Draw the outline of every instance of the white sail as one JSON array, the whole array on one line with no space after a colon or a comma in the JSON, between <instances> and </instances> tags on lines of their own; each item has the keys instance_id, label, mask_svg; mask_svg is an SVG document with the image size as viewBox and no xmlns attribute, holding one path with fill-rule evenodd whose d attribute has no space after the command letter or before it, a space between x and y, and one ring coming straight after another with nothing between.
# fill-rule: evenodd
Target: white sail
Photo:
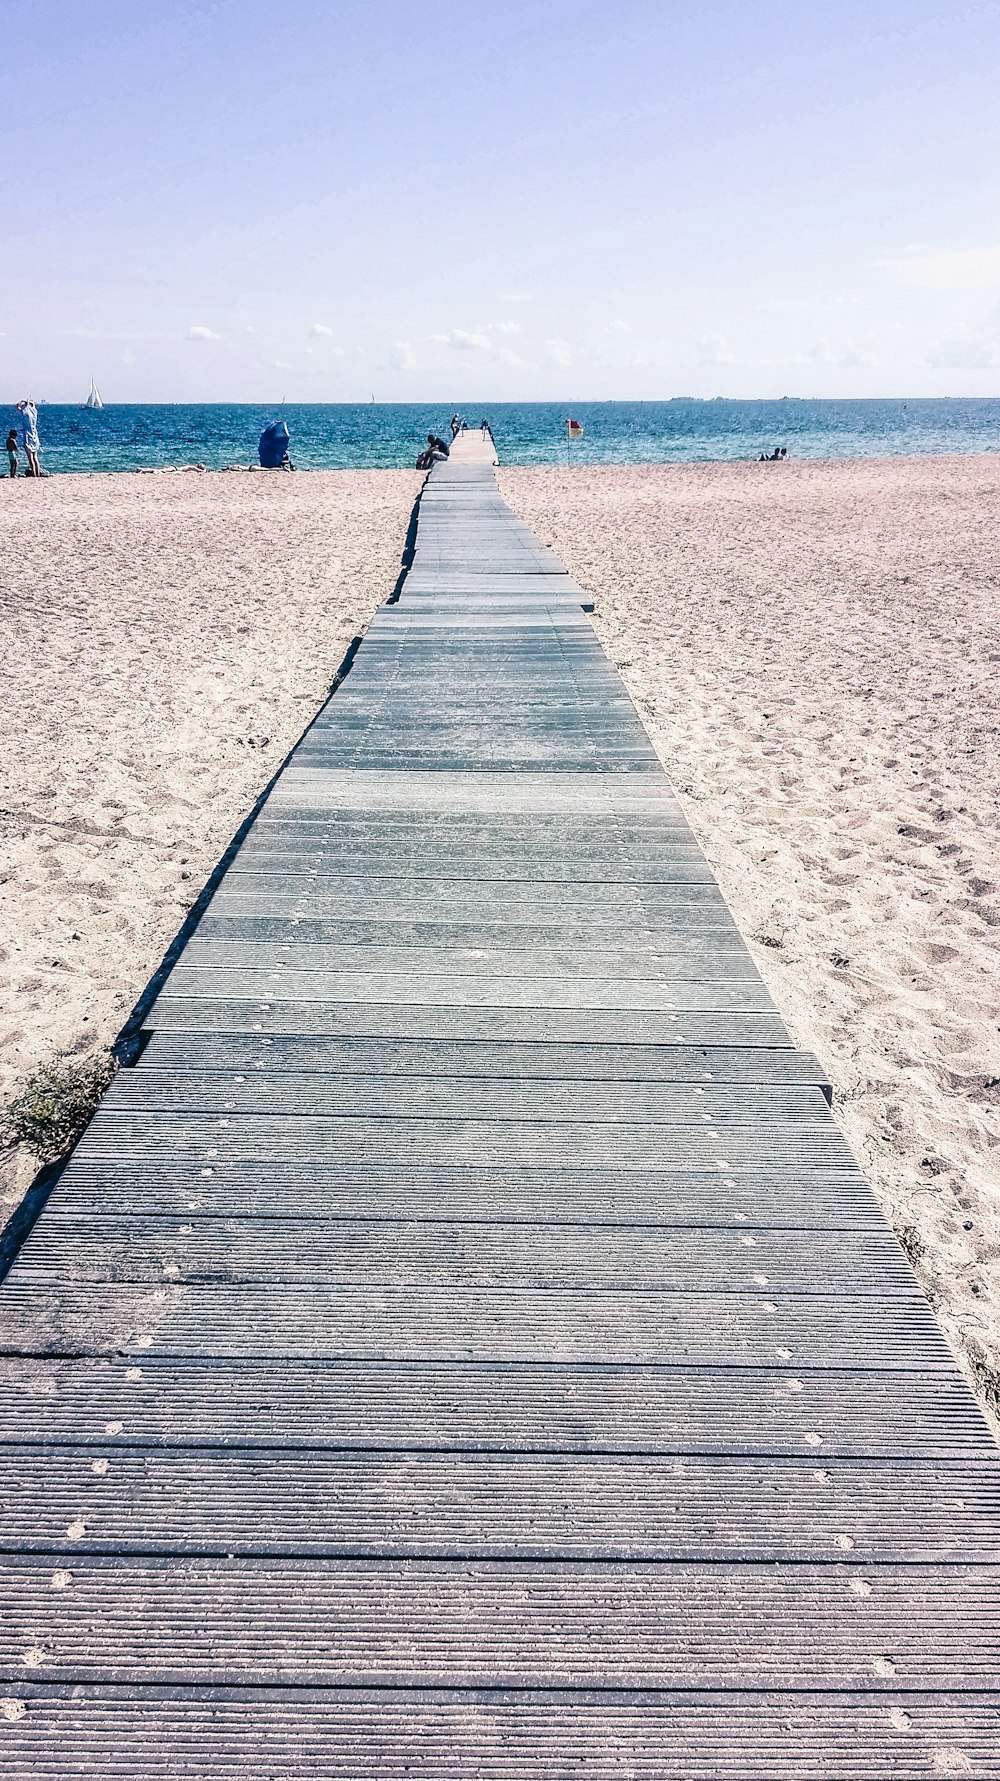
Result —
<instances>
[{"instance_id":1,"label":"white sail","mask_svg":"<svg viewBox=\"0 0 1000 1781\"><path fill-rule=\"evenodd\" d=\"M90 391L85 403L85 407L89 409L102 409L104 405L103 401L97 388L95 380L92 375Z\"/></svg>"}]
</instances>

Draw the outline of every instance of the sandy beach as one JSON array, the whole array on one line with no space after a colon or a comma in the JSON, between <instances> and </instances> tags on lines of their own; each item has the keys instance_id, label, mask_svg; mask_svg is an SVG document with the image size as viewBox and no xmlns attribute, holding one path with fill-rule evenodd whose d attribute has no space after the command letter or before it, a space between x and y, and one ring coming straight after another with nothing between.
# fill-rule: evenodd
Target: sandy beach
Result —
<instances>
[{"instance_id":1,"label":"sandy beach","mask_svg":"<svg viewBox=\"0 0 1000 1781\"><path fill-rule=\"evenodd\" d=\"M0 855L0 1099L25 1073L60 1051L83 1055L111 1041L241 819L325 697L347 645L394 585L411 507L421 480L414 472L359 471L276 477L201 475L62 477L0 488ZM25 1153L6 1157L0 1199L11 1208L38 1164Z\"/></svg>"},{"instance_id":2,"label":"sandy beach","mask_svg":"<svg viewBox=\"0 0 1000 1781\"><path fill-rule=\"evenodd\" d=\"M1000 1377L997 982L1000 941L997 667L1000 658L995 541L1000 459L986 456L857 462L502 470L503 493L595 596L598 632L622 672L794 1038L817 1053L836 1086L836 1113L985 1402ZM0 1033L1 1093L59 1049L82 1055L110 1042L241 818L324 697L347 643L393 586L417 475L376 470L264 479L249 476L67 477L0 490L3 544L3 1009ZM7 1159L4 1196L11 1207L36 1166L26 1154Z\"/></svg>"},{"instance_id":3,"label":"sandy beach","mask_svg":"<svg viewBox=\"0 0 1000 1781\"><path fill-rule=\"evenodd\" d=\"M996 551L1000 457L976 456L834 462L501 471L504 495L596 597L596 628L621 671L775 999L797 1041L815 1050L835 1085L837 1115L984 1402L1000 1386L1000 768L1000 613Z\"/></svg>"}]
</instances>

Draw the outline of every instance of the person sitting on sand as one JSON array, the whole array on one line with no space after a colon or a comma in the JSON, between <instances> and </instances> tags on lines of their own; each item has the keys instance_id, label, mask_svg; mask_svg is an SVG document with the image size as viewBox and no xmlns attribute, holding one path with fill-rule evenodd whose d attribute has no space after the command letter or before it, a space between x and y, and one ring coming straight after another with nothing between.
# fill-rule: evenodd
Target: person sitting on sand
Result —
<instances>
[{"instance_id":1,"label":"person sitting on sand","mask_svg":"<svg viewBox=\"0 0 1000 1781\"><path fill-rule=\"evenodd\" d=\"M18 449L17 430L12 427L7 435L6 448L9 464L9 478L16 478L18 474Z\"/></svg>"},{"instance_id":2,"label":"person sitting on sand","mask_svg":"<svg viewBox=\"0 0 1000 1781\"><path fill-rule=\"evenodd\" d=\"M415 467L419 470L430 469L435 462L446 460L449 456L449 447L439 436L432 434L427 434L427 448L419 454Z\"/></svg>"},{"instance_id":3,"label":"person sitting on sand","mask_svg":"<svg viewBox=\"0 0 1000 1781\"><path fill-rule=\"evenodd\" d=\"M17 410L22 416L21 428L24 447L28 465L27 474L31 477L41 477L41 472L39 459L40 443L37 427L37 409L32 401L26 399L16 404Z\"/></svg>"}]
</instances>

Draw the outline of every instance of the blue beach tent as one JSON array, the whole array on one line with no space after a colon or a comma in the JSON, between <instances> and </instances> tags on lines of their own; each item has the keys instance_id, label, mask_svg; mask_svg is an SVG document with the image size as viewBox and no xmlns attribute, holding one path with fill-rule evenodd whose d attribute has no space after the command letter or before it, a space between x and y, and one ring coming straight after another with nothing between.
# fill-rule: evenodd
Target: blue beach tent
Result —
<instances>
[{"instance_id":1,"label":"blue beach tent","mask_svg":"<svg viewBox=\"0 0 1000 1781\"><path fill-rule=\"evenodd\" d=\"M258 448L260 464L265 468L279 468L287 454L289 439L289 429L286 421L279 421L266 426L260 437Z\"/></svg>"}]
</instances>

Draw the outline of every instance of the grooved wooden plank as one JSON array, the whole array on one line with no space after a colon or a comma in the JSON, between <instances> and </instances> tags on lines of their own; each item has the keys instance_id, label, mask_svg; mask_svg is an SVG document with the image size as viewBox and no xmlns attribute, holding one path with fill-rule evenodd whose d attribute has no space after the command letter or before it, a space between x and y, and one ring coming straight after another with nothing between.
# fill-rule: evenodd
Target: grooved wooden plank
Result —
<instances>
[{"instance_id":1,"label":"grooved wooden plank","mask_svg":"<svg viewBox=\"0 0 1000 1781\"><path fill-rule=\"evenodd\" d=\"M904 1373L951 1361L943 1336L923 1301L913 1296L868 1297L694 1292L449 1287L446 1293L425 1287L286 1284L230 1285L44 1284L19 1272L9 1278L0 1301L0 1352L50 1355L123 1353L255 1359L359 1359L662 1364L760 1367L790 1361L797 1367L876 1367Z\"/></svg>"},{"instance_id":2,"label":"grooved wooden plank","mask_svg":"<svg viewBox=\"0 0 1000 1781\"><path fill-rule=\"evenodd\" d=\"M689 966L690 974L660 981L576 977L499 976L338 970L330 972L297 970L293 964L283 966L276 957L272 969L201 967L186 950L168 978L170 994L227 999L242 995L264 1000L280 996L293 1000L362 1001L489 1007L591 1008L610 1011L651 1010L770 1012L772 1004L755 971L719 965L717 978L698 961Z\"/></svg>"},{"instance_id":3,"label":"grooved wooden plank","mask_svg":"<svg viewBox=\"0 0 1000 1781\"><path fill-rule=\"evenodd\" d=\"M213 900L213 908L222 911L248 908L266 899L268 910L337 915L340 919L380 919L470 921L485 919L533 925L558 919L564 910L575 919L585 913L598 929L594 940L599 944L607 927L619 932L624 924L654 927L658 917L689 906L723 908L718 890L704 881L635 885L594 881L574 884L570 892L530 879L415 878L408 874L391 874L388 859L381 873L332 881L321 880L318 871L276 874L232 870Z\"/></svg>"},{"instance_id":4,"label":"grooved wooden plank","mask_svg":"<svg viewBox=\"0 0 1000 1781\"><path fill-rule=\"evenodd\" d=\"M136 1161L153 1160L167 1148L180 1159L197 1158L211 1173L216 1160L294 1159L343 1165L352 1161L439 1166L507 1164L556 1168L571 1153L580 1166L719 1169L820 1167L850 1169L853 1161L843 1138L829 1120L788 1125L663 1125L634 1121L618 1126L608 1122L466 1119L441 1117L264 1115L244 1114L224 1125L225 1115L103 1109L99 1110L80 1143L79 1155L93 1156L117 1152Z\"/></svg>"},{"instance_id":5,"label":"grooved wooden plank","mask_svg":"<svg viewBox=\"0 0 1000 1781\"><path fill-rule=\"evenodd\" d=\"M991 1462L864 1461L767 1459L375 1453L329 1454L314 1450L201 1451L119 1448L95 1460L93 1447L17 1448L0 1453L0 1552L143 1554L158 1552L275 1557L384 1557L794 1562L844 1564L989 1562L995 1558L1000 1472Z\"/></svg>"},{"instance_id":6,"label":"grooved wooden plank","mask_svg":"<svg viewBox=\"0 0 1000 1781\"><path fill-rule=\"evenodd\" d=\"M147 1030L181 1033L212 1031L299 1035L444 1038L572 1044L681 1045L696 1044L776 1048L789 1044L787 1031L774 1012L607 1010L522 1009L461 1007L442 1005L315 1002L273 997L269 990L264 996L186 997L163 991L146 1019Z\"/></svg>"},{"instance_id":7,"label":"grooved wooden plank","mask_svg":"<svg viewBox=\"0 0 1000 1781\"><path fill-rule=\"evenodd\" d=\"M151 1034L137 1065L141 1073L154 1069L179 1072L229 1071L308 1072L327 1076L376 1074L504 1078L524 1080L586 1080L592 1083L784 1083L823 1084L823 1073L811 1053L774 1048L737 1046L684 1046L505 1043L424 1039L335 1038L289 1034L275 1037L244 1033L176 1034L158 1031Z\"/></svg>"},{"instance_id":8,"label":"grooved wooden plank","mask_svg":"<svg viewBox=\"0 0 1000 1781\"><path fill-rule=\"evenodd\" d=\"M662 813L678 807L663 777L637 783L602 784L599 777L583 774L578 779L562 774L539 772L504 774L486 772L416 773L404 770L379 774L374 780L347 770L300 767L293 764L286 769L272 792L272 812L288 820L293 811L334 813L362 809L369 815L399 808L457 814L552 814L565 812L574 815L614 814L620 822L635 814L654 820Z\"/></svg>"},{"instance_id":9,"label":"grooved wooden plank","mask_svg":"<svg viewBox=\"0 0 1000 1781\"><path fill-rule=\"evenodd\" d=\"M509 881L536 886L567 884L616 889L620 884L639 889L649 886L650 894L669 886L698 886L710 883L710 871L703 857L679 848L669 858L656 863L623 861L619 858L592 858L579 860L470 857L400 859L389 862L396 870L387 874L383 852L381 878L417 888L424 883L489 882L499 887ZM269 850L261 848L232 866L231 881L235 889L246 875L283 877L298 872L321 881L318 888L331 889L329 881L349 885L363 870L365 860L316 852L310 866L308 851Z\"/></svg>"},{"instance_id":10,"label":"grooved wooden plank","mask_svg":"<svg viewBox=\"0 0 1000 1781\"><path fill-rule=\"evenodd\" d=\"M1000 1662L1000 1566L881 1564L870 1577L860 1564L732 1565L321 1560L73 1559L71 1587L52 1588L53 1560L25 1556L0 1559L0 1590L9 1610L0 1628L0 1674L21 1679L34 1668L48 1680L320 1686L715 1688L860 1688L893 1700L897 1690L994 1688ZM25 1651L41 1655L26 1667Z\"/></svg>"},{"instance_id":11,"label":"grooved wooden plank","mask_svg":"<svg viewBox=\"0 0 1000 1781\"><path fill-rule=\"evenodd\" d=\"M885 1229L884 1218L865 1180L855 1171L806 1167L790 1172L751 1168L731 1176L714 1169L519 1168L513 1165L428 1167L357 1161L339 1166L280 1158L265 1162L215 1158L207 1169L203 1159L158 1155L138 1162L115 1153L98 1156L78 1151L61 1177L46 1210L49 1221L84 1210L104 1214L112 1207L133 1218L150 1212L223 1216L380 1219L416 1218L446 1222L493 1221L500 1205L506 1222L573 1224L601 1228L622 1224L744 1228L762 1223L785 1230Z\"/></svg>"},{"instance_id":12,"label":"grooved wooden plank","mask_svg":"<svg viewBox=\"0 0 1000 1781\"><path fill-rule=\"evenodd\" d=\"M294 1781L311 1772L329 1781L406 1781L417 1772L428 1781L522 1781L529 1774L552 1781L727 1781L871 1781L873 1774L905 1781L938 1781L950 1771L977 1781L995 1781L1000 1753L997 1726L1000 1692L906 1693L725 1692L443 1691L186 1689L42 1686L17 1682L16 1706L5 1729L9 1781L91 1781L176 1781L179 1775L197 1774L204 1781L234 1781L245 1774Z\"/></svg>"},{"instance_id":13,"label":"grooved wooden plank","mask_svg":"<svg viewBox=\"0 0 1000 1781\"><path fill-rule=\"evenodd\" d=\"M149 1067L119 1074L105 1100L106 1110L292 1115L428 1116L436 1118L581 1121L590 1124L640 1122L683 1125L826 1124L829 1116L825 1098L815 1085L804 1083L691 1083L582 1080L403 1075L400 1079L374 1074L318 1075L313 1072L232 1071L228 1070L170 1071Z\"/></svg>"},{"instance_id":14,"label":"grooved wooden plank","mask_svg":"<svg viewBox=\"0 0 1000 1781\"><path fill-rule=\"evenodd\" d=\"M274 811L266 801L248 829L246 840L301 849L327 842L348 847L382 846L390 851L425 850L437 840L444 852L488 853L554 856L612 852L640 857L691 840L691 832L677 805L668 804L649 817L623 818L615 809L580 816L537 812L424 812L406 807L372 813L363 808L339 812L328 818L306 815L292 819Z\"/></svg>"},{"instance_id":15,"label":"grooved wooden plank","mask_svg":"<svg viewBox=\"0 0 1000 1781\"><path fill-rule=\"evenodd\" d=\"M917 1289L897 1240L887 1230L790 1231L738 1226L722 1230L700 1227L562 1226L558 1224L425 1222L346 1218L325 1222L272 1217L262 1233L258 1219L200 1217L196 1220L75 1213L34 1232L23 1251L19 1277L66 1281L297 1282L385 1282L446 1285L595 1287L704 1292L792 1293L910 1295Z\"/></svg>"},{"instance_id":16,"label":"grooved wooden plank","mask_svg":"<svg viewBox=\"0 0 1000 1781\"><path fill-rule=\"evenodd\" d=\"M295 916L289 912L273 914L262 909L240 913L217 903L201 917L197 931L199 939L244 940L322 944L353 948L377 945L414 950L426 944L437 949L531 950L570 945L581 940L593 949L596 937L592 924L583 924L552 910L548 924L536 923L409 921L397 919L341 920L333 916ZM684 906L671 917L635 930L634 951L678 950L690 943L696 947L731 931L727 915L713 907Z\"/></svg>"},{"instance_id":17,"label":"grooved wooden plank","mask_svg":"<svg viewBox=\"0 0 1000 1781\"><path fill-rule=\"evenodd\" d=\"M762 1369L553 1363L285 1361L165 1360L144 1356L138 1366L121 1357L0 1361L0 1439L6 1444L90 1445L106 1456L135 1445L188 1448L215 1447L485 1451L810 1456L818 1468L831 1458L993 1459L995 1449L983 1419L956 1370L944 1367L900 1377L863 1365L853 1370L813 1370L777 1360Z\"/></svg>"},{"instance_id":18,"label":"grooved wooden plank","mask_svg":"<svg viewBox=\"0 0 1000 1781\"><path fill-rule=\"evenodd\" d=\"M615 978L619 981L664 981L704 977L756 982L759 975L739 937L733 934L690 935L682 949L637 948L632 952L549 946L530 949L438 948L428 944L411 947L369 943L359 954L359 947L313 943L293 929L278 943L242 938L227 940L193 936L188 950L192 963L200 968L291 969L331 974L363 968L367 974L402 973L409 975L496 975L583 978Z\"/></svg>"}]
</instances>

